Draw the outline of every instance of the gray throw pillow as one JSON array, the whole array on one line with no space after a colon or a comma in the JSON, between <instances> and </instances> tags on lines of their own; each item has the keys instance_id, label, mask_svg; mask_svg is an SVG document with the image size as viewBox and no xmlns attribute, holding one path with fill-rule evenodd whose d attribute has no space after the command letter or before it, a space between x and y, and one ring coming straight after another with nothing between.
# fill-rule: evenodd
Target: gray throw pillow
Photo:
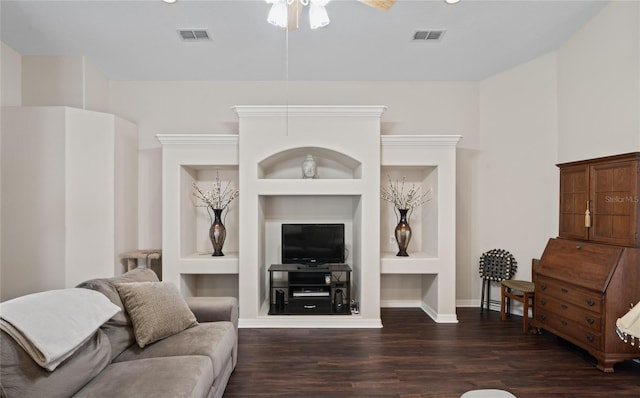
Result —
<instances>
[{"instance_id":1,"label":"gray throw pillow","mask_svg":"<svg viewBox=\"0 0 640 398\"><path fill-rule=\"evenodd\" d=\"M149 344L177 333L198 324L195 317L176 287L170 282L133 282L117 284L116 287L126 310L131 319L137 344L142 348Z\"/></svg>"}]
</instances>

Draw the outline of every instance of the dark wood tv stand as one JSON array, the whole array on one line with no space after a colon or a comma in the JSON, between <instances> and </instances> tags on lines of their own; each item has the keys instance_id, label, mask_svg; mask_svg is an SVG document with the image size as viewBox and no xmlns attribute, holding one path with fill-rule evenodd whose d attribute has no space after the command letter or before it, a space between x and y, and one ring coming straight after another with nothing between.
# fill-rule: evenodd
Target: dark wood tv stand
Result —
<instances>
[{"instance_id":1,"label":"dark wood tv stand","mask_svg":"<svg viewBox=\"0 0 640 398\"><path fill-rule=\"evenodd\" d=\"M274 264L269 267L270 293L270 304L269 315L350 315L351 269L348 264L328 264L313 266L294 264Z\"/></svg>"}]
</instances>

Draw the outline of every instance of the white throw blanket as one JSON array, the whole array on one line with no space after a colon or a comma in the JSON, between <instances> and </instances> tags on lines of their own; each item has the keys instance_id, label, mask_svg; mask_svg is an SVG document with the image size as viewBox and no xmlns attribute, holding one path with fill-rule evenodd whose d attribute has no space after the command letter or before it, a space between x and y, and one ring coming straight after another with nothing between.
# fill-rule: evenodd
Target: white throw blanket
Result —
<instances>
[{"instance_id":1,"label":"white throw blanket","mask_svg":"<svg viewBox=\"0 0 640 398\"><path fill-rule=\"evenodd\" d=\"M89 339L100 326L118 312L120 308L114 304L102 293L92 290L81 288L68 288L70 289L53 290L24 296L0 303L0 329L9 335L43 368L52 371L63 361L74 353L83 343Z\"/></svg>"}]
</instances>

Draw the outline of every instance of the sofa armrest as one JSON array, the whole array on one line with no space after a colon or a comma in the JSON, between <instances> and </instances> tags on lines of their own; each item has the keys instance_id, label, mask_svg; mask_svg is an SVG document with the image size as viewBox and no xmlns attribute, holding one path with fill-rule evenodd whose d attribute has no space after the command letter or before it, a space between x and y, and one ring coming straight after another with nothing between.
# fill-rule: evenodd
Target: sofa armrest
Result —
<instances>
[{"instance_id":1,"label":"sofa armrest","mask_svg":"<svg viewBox=\"0 0 640 398\"><path fill-rule=\"evenodd\" d=\"M186 297L185 299L189 307L196 317L198 322L231 321L237 330L238 327L238 300L234 297Z\"/></svg>"}]
</instances>

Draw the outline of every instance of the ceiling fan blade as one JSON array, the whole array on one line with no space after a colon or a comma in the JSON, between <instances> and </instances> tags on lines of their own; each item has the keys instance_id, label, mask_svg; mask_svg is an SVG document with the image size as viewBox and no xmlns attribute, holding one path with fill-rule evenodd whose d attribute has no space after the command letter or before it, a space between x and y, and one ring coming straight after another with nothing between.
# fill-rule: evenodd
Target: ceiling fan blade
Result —
<instances>
[{"instance_id":1,"label":"ceiling fan blade","mask_svg":"<svg viewBox=\"0 0 640 398\"><path fill-rule=\"evenodd\" d=\"M290 31L295 30L299 28L301 13L302 15L302 10L304 6L300 2L300 0L295 0L290 4L288 4L288 30Z\"/></svg>"},{"instance_id":2,"label":"ceiling fan blade","mask_svg":"<svg viewBox=\"0 0 640 398\"><path fill-rule=\"evenodd\" d=\"M397 0L357 0L371 7L381 10L385 11L392 7L396 1Z\"/></svg>"}]
</instances>

